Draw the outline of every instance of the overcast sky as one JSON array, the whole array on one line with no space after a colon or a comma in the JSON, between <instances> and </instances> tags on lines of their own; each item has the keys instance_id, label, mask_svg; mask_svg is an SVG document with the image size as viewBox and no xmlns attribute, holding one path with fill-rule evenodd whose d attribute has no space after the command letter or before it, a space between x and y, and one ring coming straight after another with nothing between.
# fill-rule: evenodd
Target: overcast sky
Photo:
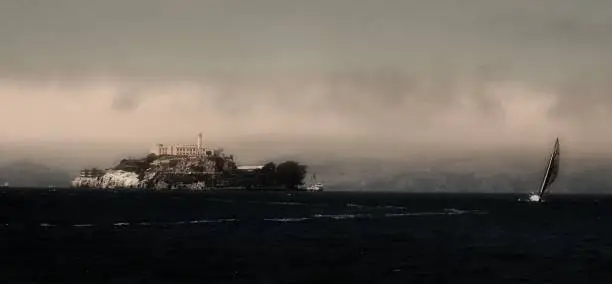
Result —
<instances>
[{"instance_id":1,"label":"overcast sky","mask_svg":"<svg viewBox=\"0 0 612 284\"><path fill-rule=\"evenodd\" d=\"M196 133L202 130L205 142L230 140L240 136L273 134L277 137L309 137L315 140L352 139L377 145L429 145L428 149L499 148L550 148L556 135L570 152L591 151L612 152L612 1L602 0L430 0L424 1L344 0L242 0L177 0L5 0L0 2L0 130L3 141L89 141L93 140L138 143L146 147L155 142L194 142Z\"/></svg>"}]
</instances>

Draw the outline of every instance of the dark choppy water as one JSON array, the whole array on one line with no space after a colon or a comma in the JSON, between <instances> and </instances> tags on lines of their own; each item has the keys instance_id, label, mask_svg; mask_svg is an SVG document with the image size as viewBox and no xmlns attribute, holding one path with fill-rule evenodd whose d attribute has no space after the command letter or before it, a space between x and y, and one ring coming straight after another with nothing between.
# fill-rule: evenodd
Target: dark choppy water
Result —
<instances>
[{"instance_id":1,"label":"dark choppy water","mask_svg":"<svg viewBox=\"0 0 612 284\"><path fill-rule=\"evenodd\" d=\"M456 283L612 283L612 196L550 196L545 204L518 203L516 195L363 193L310 193L190 192L176 193L79 191L61 190L51 192L45 190L5 190L0 193L0 231L1 261L0 282L109 283Z\"/></svg>"}]
</instances>

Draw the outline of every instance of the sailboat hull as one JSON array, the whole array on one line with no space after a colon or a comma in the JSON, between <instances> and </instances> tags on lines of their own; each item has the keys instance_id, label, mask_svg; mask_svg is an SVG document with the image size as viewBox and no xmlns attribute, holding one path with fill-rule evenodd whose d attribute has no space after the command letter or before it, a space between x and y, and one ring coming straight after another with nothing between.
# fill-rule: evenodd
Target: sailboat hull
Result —
<instances>
[{"instance_id":1,"label":"sailboat hull","mask_svg":"<svg viewBox=\"0 0 612 284\"><path fill-rule=\"evenodd\" d=\"M541 195L535 194L533 194L529 196L529 202L541 202L542 200L540 196Z\"/></svg>"},{"instance_id":2,"label":"sailboat hull","mask_svg":"<svg viewBox=\"0 0 612 284\"><path fill-rule=\"evenodd\" d=\"M528 198L524 199L523 198L519 198L516 200L520 202L535 203L543 203L546 201L542 199L541 196L532 193L532 194L529 195Z\"/></svg>"}]
</instances>

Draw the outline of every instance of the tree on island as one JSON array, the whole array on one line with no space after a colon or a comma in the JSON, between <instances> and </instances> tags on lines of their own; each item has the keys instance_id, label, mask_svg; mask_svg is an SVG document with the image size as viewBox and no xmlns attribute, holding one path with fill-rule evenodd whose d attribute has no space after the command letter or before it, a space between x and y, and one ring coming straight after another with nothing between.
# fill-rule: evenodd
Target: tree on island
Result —
<instances>
[{"instance_id":1,"label":"tree on island","mask_svg":"<svg viewBox=\"0 0 612 284\"><path fill-rule=\"evenodd\" d=\"M292 161L287 161L280 164L276 167L276 179L279 184L284 186L289 189L296 189L298 185L302 184L307 172L307 166L299 164L298 162Z\"/></svg>"},{"instance_id":2,"label":"tree on island","mask_svg":"<svg viewBox=\"0 0 612 284\"><path fill-rule=\"evenodd\" d=\"M276 165L272 162L267 162L260 171L260 173L258 176L258 183L264 186L272 186L276 184L277 183L276 176Z\"/></svg>"},{"instance_id":3,"label":"tree on island","mask_svg":"<svg viewBox=\"0 0 612 284\"><path fill-rule=\"evenodd\" d=\"M151 153L147 155L145 159L146 164L149 165L154 161L159 158L156 154L152 153Z\"/></svg>"}]
</instances>

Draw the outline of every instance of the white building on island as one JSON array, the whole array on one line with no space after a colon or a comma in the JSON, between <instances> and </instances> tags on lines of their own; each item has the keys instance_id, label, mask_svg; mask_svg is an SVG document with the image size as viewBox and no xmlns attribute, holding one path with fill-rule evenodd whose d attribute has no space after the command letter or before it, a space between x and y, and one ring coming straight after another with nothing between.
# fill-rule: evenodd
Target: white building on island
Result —
<instances>
[{"instance_id":1,"label":"white building on island","mask_svg":"<svg viewBox=\"0 0 612 284\"><path fill-rule=\"evenodd\" d=\"M174 156L202 156L221 155L223 149L215 149L215 150L203 147L202 142L202 133L198 133L197 144L157 144L151 149L151 153L155 154L159 156L165 155Z\"/></svg>"},{"instance_id":2,"label":"white building on island","mask_svg":"<svg viewBox=\"0 0 612 284\"><path fill-rule=\"evenodd\" d=\"M260 170L264 168L264 166L262 165L258 165L254 166L238 166L237 169L240 170L247 171L251 171Z\"/></svg>"}]
</instances>

